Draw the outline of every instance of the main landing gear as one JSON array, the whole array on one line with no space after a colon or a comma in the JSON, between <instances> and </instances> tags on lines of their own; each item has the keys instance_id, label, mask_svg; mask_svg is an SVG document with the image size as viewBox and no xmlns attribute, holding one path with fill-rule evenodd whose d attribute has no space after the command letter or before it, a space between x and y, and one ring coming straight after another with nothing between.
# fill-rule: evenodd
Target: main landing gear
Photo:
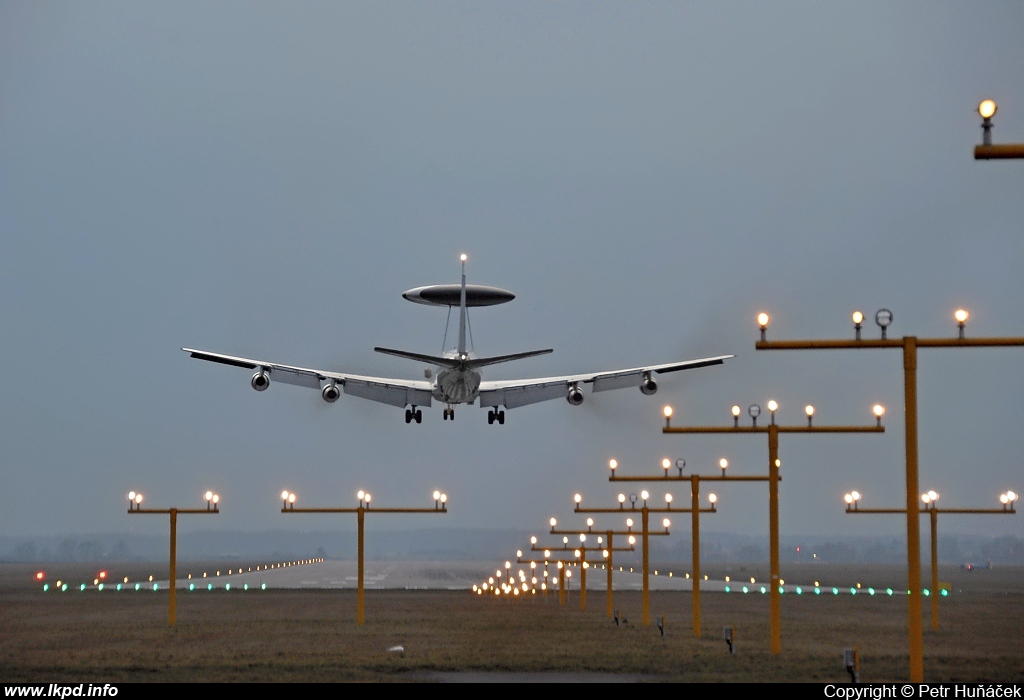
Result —
<instances>
[{"instance_id":1,"label":"main landing gear","mask_svg":"<svg viewBox=\"0 0 1024 700\"><path fill-rule=\"evenodd\" d=\"M408 424L414 420L418 424L422 422L422 412L414 406L413 406L405 411L405 422Z\"/></svg>"},{"instance_id":2,"label":"main landing gear","mask_svg":"<svg viewBox=\"0 0 1024 700\"><path fill-rule=\"evenodd\" d=\"M505 421L505 415L503 410L499 410L497 408L489 410L488 417L488 424L493 424L496 420L499 424L503 425Z\"/></svg>"},{"instance_id":3,"label":"main landing gear","mask_svg":"<svg viewBox=\"0 0 1024 700\"><path fill-rule=\"evenodd\" d=\"M454 408L451 406L449 406L444 409L443 414L443 420L450 420L454 421Z\"/></svg>"}]
</instances>

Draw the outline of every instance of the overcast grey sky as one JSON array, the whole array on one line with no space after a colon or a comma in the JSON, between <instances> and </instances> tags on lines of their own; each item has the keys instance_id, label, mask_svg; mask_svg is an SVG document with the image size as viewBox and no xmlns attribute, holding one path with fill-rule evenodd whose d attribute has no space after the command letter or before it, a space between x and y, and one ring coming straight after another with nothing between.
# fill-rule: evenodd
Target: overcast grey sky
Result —
<instances>
[{"instance_id":1,"label":"overcast grey sky","mask_svg":"<svg viewBox=\"0 0 1024 700\"><path fill-rule=\"evenodd\" d=\"M336 518L282 518L277 494L288 487L307 505L354 505L356 489L368 489L380 505L428 505L434 487L450 493L449 527L544 527L552 514L568 524L576 490L592 505L615 503L605 464L616 456L624 473L658 473L661 457L686 458L691 470L712 474L723 455L736 473L764 473L767 439L662 436L661 406L674 404L678 423L728 425L730 405L779 400L782 423L801 423L808 401L822 423L868 423L874 401L888 405L885 436L783 436L782 533L903 535L899 518L844 516L841 494L858 487L869 506L899 507L903 488L902 372L899 352L756 353L756 312L770 311L772 338L850 337L852 310L893 309L892 335L953 336L956 305L971 310L970 335L1024 335L1024 161L974 162L980 98L996 98L995 141L1024 141L1024 4L1017 2L796 3L26 2L0 1L0 264L3 388L0 404L0 531L10 535L167 530L163 520L125 516L125 492L142 489L152 506L200 506L200 492L213 487L224 499L217 522L182 522L182 529L340 528ZM182 346L328 369L417 379L423 366L371 351L377 345L430 353L440 350L446 312L404 302L402 290L456 280L463 251L470 281L511 289L516 301L472 313L476 351L489 355L552 347L554 354L488 369L488 378L543 376L735 353L727 365L665 377L655 398L630 389L591 396L577 409L559 400L509 411L505 426L489 426L480 407L458 407L455 423L441 421L441 407L424 410L423 425L406 425L399 409L348 397L327 406L314 391L279 384L256 394L244 370L190 360ZM1008 487L1022 492L1024 349L921 350L919 368L921 487L937 489L949 507L988 507ZM709 530L761 535L767 529L767 493L761 484L723 487ZM942 531L1024 535L1024 517L962 516ZM386 527L437 526L435 520L394 518Z\"/></svg>"}]
</instances>

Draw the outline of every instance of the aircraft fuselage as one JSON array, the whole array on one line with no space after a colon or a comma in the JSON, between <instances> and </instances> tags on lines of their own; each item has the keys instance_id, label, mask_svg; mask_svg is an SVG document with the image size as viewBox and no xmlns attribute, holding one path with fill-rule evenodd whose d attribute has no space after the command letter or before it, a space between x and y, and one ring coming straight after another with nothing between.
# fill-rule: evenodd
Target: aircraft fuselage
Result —
<instances>
[{"instance_id":1,"label":"aircraft fuselage","mask_svg":"<svg viewBox=\"0 0 1024 700\"><path fill-rule=\"evenodd\" d=\"M469 404L476 400L479 393L481 377L480 372L471 368L451 368L439 367L436 371L435 379L433 385L433 397L449 405L464 403Z\"/></svg>"}]
</instances>

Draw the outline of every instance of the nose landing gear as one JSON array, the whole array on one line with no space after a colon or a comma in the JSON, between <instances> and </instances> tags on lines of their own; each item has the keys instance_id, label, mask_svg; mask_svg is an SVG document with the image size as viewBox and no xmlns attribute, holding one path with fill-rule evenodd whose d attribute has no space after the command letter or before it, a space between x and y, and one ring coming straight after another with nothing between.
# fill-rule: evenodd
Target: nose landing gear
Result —
<instances>
[{"instance_id":1,"label":"nose landing gear","mask_svg":"<svg viewBox=\"0 0 1024 700\"><path fill-rule=\"evenodd\" d=\"M445 408L443 414L443 420L450 420L454 421L454 408L450 406Z\"/></svg>"}]
</instances>

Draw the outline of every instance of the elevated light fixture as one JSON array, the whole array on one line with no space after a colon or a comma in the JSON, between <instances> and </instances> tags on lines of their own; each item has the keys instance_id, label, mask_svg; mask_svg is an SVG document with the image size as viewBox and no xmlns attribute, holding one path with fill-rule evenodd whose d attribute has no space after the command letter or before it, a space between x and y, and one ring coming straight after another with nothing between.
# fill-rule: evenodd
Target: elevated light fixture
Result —
<instances>
[{"instance_id":1,"label":"elevated light fixture","mask_svg":"<svg viewBox=\"0 0 1024 700\"><path fill-rule=\"evenodd\" d=\"M893 320L893 314L889 309L883 308L876 312L875 319L876 324L881 328L881 339L887 339L887 329Z\"/></svg>"},{"instance_id":2,"label":"elevated light fixture","mask_svg":"<svg viewBox=\"0 0 1024 700\"><path fill-rule=\"evenodd\" d=\"M767 407L770 412L771 416L771 422L774 426L775 422L775 414L778 409L778 403L772 399L767 402Z\"/></svg>"},{"instance_id":3,"label":"elevated light fixture","mask_svg":"<svg viewBox=\"0 0 1024 700\"><path fill-rule=\"evenodd\" d=\"M756 319L759 326L761 341L766 341L766 331L770 321L770 317L766 312L762 312L757 315Z\"/></svg>"},{"instance_id":4,"label":"elevated light fixture","mask_svg":"<svg viewBox=\"0 0 1024 700\"><path fill-rule=\"evenodd\" d=\"M812 427L812 423L813 417L815 410L813 405L806 405L805 408L805 414L807 415L808 423L808 427Z\"/></svg>"},{"instance_id":5,"label":"elevated light fixture","mask_svg":"<svg viewBox=\"0 0 1024 700\"><path fill-rule=\"evenodd\" d=\"M1000 493L999 499L1005 509L1014 510L1014 504L1019 497L1015 492L1009 490L1001 495Z\"/></svg>"},{"instance_id":6,"label":"elevated light fixture","mask_svg":"<svg viewBox=\"0 0 1024 700\"><path fill-rule=\"evenodd\" d=\"M991 134L992 124L991 120L997 110L997 106L993 99L985 99L978 105L978 111L983 120L982 128L983 130L983 144L987 146L991 146Z\"/></svg>"},{"instance_id":7,"label":"elevated light fixture","mask_svg":"<svg viewBox=\"0 0 1024 700\"><path fill-rule=\"evenodd\" d=\"M748 414L752 419L752 423L755 428L756 426L756 421L761 412L761 407L757 404L753 404L748 407Z\"/></svg>"},{"instance_id":8,"label":"elevated light fixture","mask_svg":"<svg viewBox=\"0 0 1024 700\"><path fill-rule=\"evenodd\" d=\"M728 468L728 460L725 458L721 458L719 461L719 465L721 469L723 478L725 477L727 466Z\"/></svg>"},{"instance_id":9,"label":"elevated light fixture","mask_svg":"<svg viewBox=\"0 0 1024 700\"><path fill-rule=\"evenodd\" d=\"M624 508L624 503L626 499L625 493L622 493L618 494L617 499L620 505L620 509Z\"/></svg>"},{"instance_id":10,"label":"elevated light fixture","mask_svg":"<svg viewBox=\"0 0 1024 700\"><path fill-rule=\"evenodd\" d=\"M966 322L969 317L969 312L961 308L954 311L954 317L958 325L958 335L959 339L965 339L965 326Z\"/></svg>"},{"instance_id":11,"label":"elevated light fixture","mask_svg":"<svg viewBox=\"0 0 1024 700\"><path fill-rule=\"evenodd\" d=\"M734 427L739 427L739 417L741 413L741 408L737 405L732 405L731 412L733 417L734 423Z\"/></svg>"},{"instance_id":12,"label":"elevated light fixture","mask_svg":"<svg viewBox=\"0 0 1024 700\"><path fill-rule=\"evenodd\" d=\"M612 473L613 474L614 474L616 469L617 469L618 464L617 460L613 458L609 460L609 467Z\"/></svg>"},{"instance_id":13,"label":"elevated light fixture","mask_svg":"<svg viewBox=\"0 0 1024 700\"><path fill-rule=\"evenodd\" d=\"M852 319L855 325L855 340L861 340L862 322L863 324L864 317L863 313L858 310L853 312Z\"/></svg>"},{"instance_id":14,"label":"elevated light fixture","mask_svg":"<svg viewBox=\"0 0 1024 700\"><path fill-rule=\"evenodd\" d=\"M844 498L849 510L852 506L853 511L858 509L858 503L861 498L861 493L855 490L845 494Z\"/></svg>"},{"instance_id":15,"label":"elevated light fixture","mask_svg":"<svg viewBox=\"0 0 1024 700\"><path fill-rule=\"evenodd\" d=\"M666 405L663 409L663 414L665 418L666 423L666 427L670 427L670 422L673 411L672 407L670 405Z\"/></svg>"},{"instance_id":16,"label":"elevated light fixture","mask_svg":"<svg viewBox=\"0 0 1024 700\"><path fill-rule=\"evenodd\" d=\"M886 410L884 406L880 404L875 404L872 409L873 414L875 415L878 426L882 426L881 425L882 416L885 414Z\"/></svg>"}]
</instances>

